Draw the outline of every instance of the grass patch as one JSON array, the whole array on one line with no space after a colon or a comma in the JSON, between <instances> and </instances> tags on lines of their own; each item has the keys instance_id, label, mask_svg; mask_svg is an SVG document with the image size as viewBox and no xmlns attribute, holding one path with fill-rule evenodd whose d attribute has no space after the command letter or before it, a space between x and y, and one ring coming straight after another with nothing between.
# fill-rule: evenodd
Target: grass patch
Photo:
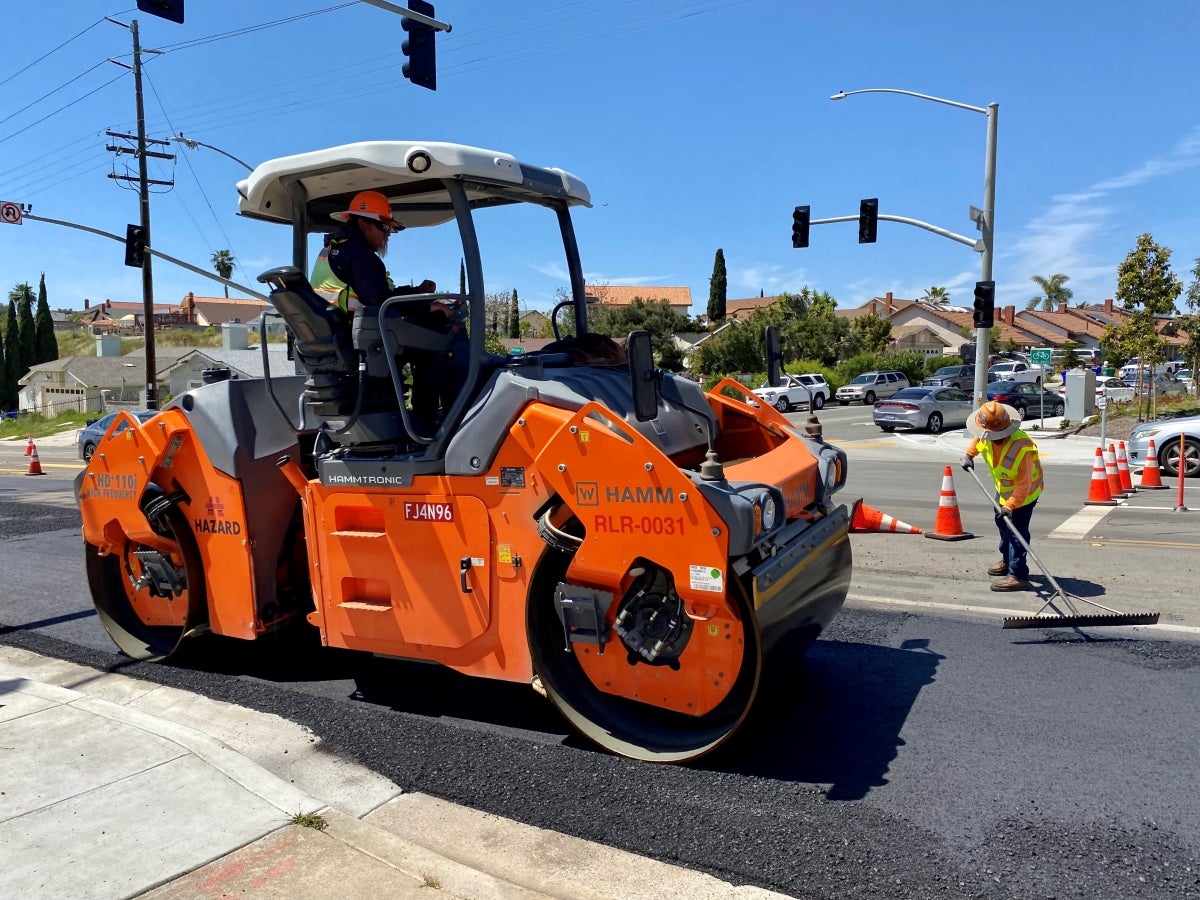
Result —
<instances>
[{"instance_id":1,"label":"grass patch","mask_svg":"<svg viewBox=\"0 0 1200 900\"><path fill-rule=\"evenodd\" d=\"M328 822L322 815L315 813L298 813L291 818L291 823L301 827L312 828L319 831L324 831L328 826Z\"/></svg>"}]
</instances>

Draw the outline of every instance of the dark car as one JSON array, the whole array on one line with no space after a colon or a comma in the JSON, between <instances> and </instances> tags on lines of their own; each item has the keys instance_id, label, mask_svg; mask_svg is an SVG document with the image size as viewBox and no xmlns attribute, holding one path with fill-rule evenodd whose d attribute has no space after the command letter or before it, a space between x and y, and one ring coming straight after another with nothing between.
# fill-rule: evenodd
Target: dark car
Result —
<instances>
[{"instance_id":1,"label":"dark car","mask_svg":"<svg viewBox=\"0 0 1200 900\"><path fill-rule=\"evenodd\" d=\"M995 400L1013 407L1020 413L1022 419L1045 416L1063 416L1065 409L1065 402L1057 393L1044 389L1037 385L1028 382L998 381L987 384L987 400Z\"/></svg>"},{"instance_id":2,"label":"dark car","mask_svg":"<svg viewBox=\"0 0 1200 900\"><path fill-rule=\"evenodd\" d=\"M79 431L77 437L77 442L80 458L86 462L90 461L97 445L104 436L119 412L114 411L97 420L92 421ZM145 422L156 414L155 410L136 409L127 411L141 422Z\"/></svg>"},{"instance_id":3,"label":"dark car","mask_svg":"<svg viewBox=\"0 0 1200 900\"><path fill-rule=\"evenodd\" d=\"M965 391L971 391L974 385L975 369L974 365L951 365L942 367L921 382L922 386L933 387L955 387Z\"/></svg>"}]
</instances>

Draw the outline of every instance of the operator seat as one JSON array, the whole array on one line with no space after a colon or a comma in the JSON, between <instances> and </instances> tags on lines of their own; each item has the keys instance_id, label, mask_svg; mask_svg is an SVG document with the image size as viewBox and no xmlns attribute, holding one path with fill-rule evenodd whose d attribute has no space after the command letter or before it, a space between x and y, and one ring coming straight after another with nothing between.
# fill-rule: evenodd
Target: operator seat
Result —
<instances>
[{"instance_id":1,"label":"operator seat","mask_svg":"<svg viewBox=\"0 0 1200 900\"><path fill-rule=\"evenodd\" d=\"M296 358L306 377L304 399L316 415L337 417L351 414L354 410L358 387L357 358L352 344L350 321L346 313L317 295L304 275L296 267L284 266L272 269L259 275L257 280L271 287L269 299L282 316L295 338L294 350Z\"/></svg>"}]
</instances>

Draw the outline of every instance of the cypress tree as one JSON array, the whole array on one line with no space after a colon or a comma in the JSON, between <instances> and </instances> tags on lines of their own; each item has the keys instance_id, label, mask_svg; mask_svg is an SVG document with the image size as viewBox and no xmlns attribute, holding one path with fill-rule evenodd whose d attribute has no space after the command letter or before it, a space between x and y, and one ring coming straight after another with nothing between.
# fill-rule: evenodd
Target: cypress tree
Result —
<instances>
[{"instance_id":1,"label":"cypress tree","mask_svg":"<svg viewBox=\"0 0 1200 900\"><path fill-rule=\"evenodd\" d=\"M727 275L723 249L718 248L715 255L713 271L710 281L710 290L707 311L707 315L711 324L723 321L726 316L727 288Z\"/></svg>"},{"instance_id":2,"label":"cypress tree","mask_svg":"<svg viewBox=\"0 0 1200 900\"><path fill-rule=\"evenodd\" d=\"M41 363L55 360L59 358L59 351L53 325L53 321L48 304L44 273L42 273L38 293L37 309L35 317L35 363Z\"/></svg>"},{"instance_id":3,"label":"cypress tree","mask_svg":"<svg viewBox=\"0 0 1200 900\"><path fill-rule=\"evenodd\" d=\"M18 379L25 373L20 367L20 342L16 301L11 294L5 326L4 353L5 364L3 386L5 407L9 409L18 408Z\"/></svg>"},{"instance_id":4,"label":"cypress tree","mask_svg":"<svg viewBox=\"0 0 1200 900\"><path fill-rule=\"evenodd\" d=\"M33 313L33 306L34 300L32 290L28 285L23 285L24 290L18 304L19 334L20 347L19 356L21 370L18 377L23 376L36 362L36 331Z\"/></svg>"},{"instance_id":5,"label":"cypress tree","mask_svg":"<svg viewBox=\"0 0 1200 900\"><path fill-rule=\"evenodd\" d=\"M467 291L466 283L465 260L460 259L460 270L459 289L459 293L465 295Z\"/></svg>"},{"instance_id":6,"label":"cypress tree","mask_svg":"<svg viewBox=\"0 0 1200 900\"><path fill-rule=\"evenodd\" d=\"M515 339L520 338L520 318L518 297L516 289L513 289L510 306L508 337Z\"/></svg>"}]
</instances>

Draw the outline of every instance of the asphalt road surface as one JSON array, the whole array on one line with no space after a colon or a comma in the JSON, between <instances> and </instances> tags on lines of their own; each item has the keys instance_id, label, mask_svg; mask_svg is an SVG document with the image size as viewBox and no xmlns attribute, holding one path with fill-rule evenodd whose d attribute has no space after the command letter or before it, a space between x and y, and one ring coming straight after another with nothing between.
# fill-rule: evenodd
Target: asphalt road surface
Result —
<instances>
[{"instance_id":1,"label":"asphalt road surface","mask_svg":"<svg viewBox=\"0 0 1200 900\"><path fill-rule=\"evenodd\" d=\"M0 641L272 712L308 726L338 752L369 766L400 785L511 818L801 897L1200 897L1200 804L1196 804L1200 649L1183 635L1145 631L1002 631L995 616L965 611L949 597L944 612L853 604L814 647L794 682L786 684L727 749L692 766L656 767L607 756L572 735L549 705L528 688L468 679L433 667L325 650L294 638L253 644L210 638L184 666L134 664L118 655L95 619L83 580L78 525L66 479L0 479ZM860 560L888 551L906 560L944 552L945 545L914 536L854 535ZM885 476L897 498L917 493L915 471L899 463ZM977 549L955 551L991 561L991 539ZM898 567L891 580L912 584L920 578ZM946 584L930 579L925 592L934 597ZM877 562L864 575L887 578Z\"/></svg>"}]
</instances>

